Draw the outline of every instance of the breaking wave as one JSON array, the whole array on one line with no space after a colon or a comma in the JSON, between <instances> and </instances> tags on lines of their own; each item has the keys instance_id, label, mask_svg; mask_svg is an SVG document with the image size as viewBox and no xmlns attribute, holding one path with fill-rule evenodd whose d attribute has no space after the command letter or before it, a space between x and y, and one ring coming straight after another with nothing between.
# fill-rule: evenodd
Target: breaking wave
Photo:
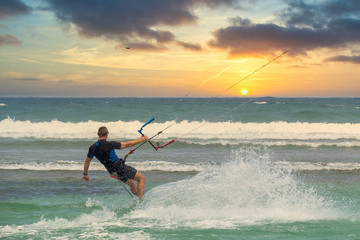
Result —
<instances>
[{"instance_id":1,"label":"breaking wave","mask_svg":"<svg viewBox=\"0 0 360 240\"><path fill-rule=\"evenodd\" d=\"M171 121L162 123L153 123L147 126L144 132L149 136L154 135L160 131L171 125L171 127L158 136L159 141L176 138L182 136L179 140L186 143L207 145L208 144L235 145L242 144L252 144L270 146L284 146L289 145L314 147L325 146L354 147L360 147L360 123L331 123L285 122L256 123L226 122L214 122L184 121L178 122ZM92 139L96 138L96 131L101 126L107 126L110 132L112 138L121 138L130 139L137 138L139 135L137 131L142 124L138 121L123 122L125 121L105 122L88 121L86 122L64 122L56 120L45 122L20 121L9 118L0 121L0 138L7 138L20 139L24 138L43 139ZM190 133L189 131L197 129Z\"/></svg>"}]
</instances>

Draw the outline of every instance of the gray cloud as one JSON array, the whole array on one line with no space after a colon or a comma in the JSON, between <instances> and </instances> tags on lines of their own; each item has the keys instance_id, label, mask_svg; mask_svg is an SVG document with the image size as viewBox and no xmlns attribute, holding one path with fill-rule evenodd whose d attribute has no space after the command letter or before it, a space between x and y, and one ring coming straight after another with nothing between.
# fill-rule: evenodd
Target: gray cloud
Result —
<instances>
[{"instance_id":1,"label":"gray cloud","mask_svg":"<svg viewBox=\"0 0 360 240\"><path fill-rule=\"evenodd\" d=\"M22 14L26 14L30 12L32 8L28 6L19 0L1 0L0 3L0 19L3 19L9 16L14 16ZM6 35L0 35L0 46L6 45L10 45L17 46L22 44L22 41L21 41L14 36L9 34L4 34ZM0 27L8 31L10 31L10 29L6 26L0 23Z\"/></svg>"},{"instance_id":2,"label":"gray cloud","mask_svg":"<svg viewBox=\"0 0 360 240\"><path fill-rule=\"evenodd\" d=\"M178 41L177 44L182 47L186 49L188 49L194 51L202 51L202 46L201 48L200 44L187 43L187 42Z\"/></svg>"},{"instance_id":3,"label":"gray cloud","mask_svg":"<svg viewBox=\"0 0 360 240\"><path fill-rule=\"evenodd\" d=\"M4 34L6 35L0 35L0 46L5 45L20 45L23 43L15 37L9 34Z\"/></svg>"},{"instance_id":4,"label":"gray cloud","mask_svg":"<svg viewBox=\"0 0 360 240\"><path fill-rule=\"evenodd\" d=\"M326 62L342 62L347 63L360 64L360 56L349 56L339 55L337 56L336 56L325 59Z\"/></svg>"},{"instance_id":5,"label":"gray cloud","mask_svg":"<svg viewBox=\"0 0 360 240\"><path fill-rule=\"evenodd\" d=\"M218 29L212 33L214 37L209 43L210 46L222 49L226 49L232 56L255 54L263 55L290 49L290 54L297 55L305 55L310 51L323 48L334 49L349 47L360 43L360 1L356 0L347 0L349 1L335 0L317 1L313 4L308 4L301 0L288 0L288 7L280 12L278 16L283 25L267 23L265 24L256 24L251 22L251 20L238 17L231 20L231 25L225 28Z\"/></svg>"},{"instance_id":6,"label":"gray cloud","mask_svg":"<svg viewBox=\"0 0 360 240\"><path fill-rule=\"evenodd\" d=\"M295 26L299 27L304 26L309 26L315 29L327 28L331 28L331 22L336 19L359 18L360 10L360 1L356 0L334 0L318 1L314 1L314 3L306 3L302 0L287 0L288 6L287 8L280 12L279 17L285 22L287 26Z\"/></svg>"},{"instance_id":7,"label":"gray cloud","mask_svg":"<svg viewBox=\"0 0 360 240\"><path fill-rule=\"evenodd\" d=\"M77 27L79 34L88 37L102 37L119 41L125 44L136 42L147 42L153 44L154 42L162 44L174 41L176 36L170 31L156 29L159 27L174 26L178 26L194 24L198 18L192 9L197 6L206 6L212 8L218 7L222 5L227 6L236 6L236 0L140 0L133 1L125 0L100 0L84 1L62 0L47 0L49 4L48 9L54 12L57 18L66 24L73 24Z\"/></svg>"},{"instance_id":8,"label":"gray cloud","mask_svg":"<svg viewBox=\"0 0 360 240\"><path fill-rule=\"evenodd\" d=\"M21 1L19 0L1 0L0 3L0 20L9 16L13 16L22 14L26 14L30 12L31 11L31 7L28 6Z\"/></svg>"},{"instance_id":9,"label":"gray cloud","mask_svg":"<svg viewBox=\"0 0 360 240\"><path fill-rule=\"evenodd\" d=\"M229 27L220 29L214 32L215 39L209 42L210 45L219 48L228 49L231 55L256 54L270 54L276 51L280 51L286 49L291 49L291 53L296 55L300 54L305 55L307 51L322 48L335 48L344 47L348 44L353 43L360 43L360 20L351 20L333 21L332 29L325 29L317 30L310 28L284 27L274 24L257 24L249 23L249 20L246 21L246 25L243 25L244 20L242 18L238 25L234 25Z\"/></svg>"}]
</instances>

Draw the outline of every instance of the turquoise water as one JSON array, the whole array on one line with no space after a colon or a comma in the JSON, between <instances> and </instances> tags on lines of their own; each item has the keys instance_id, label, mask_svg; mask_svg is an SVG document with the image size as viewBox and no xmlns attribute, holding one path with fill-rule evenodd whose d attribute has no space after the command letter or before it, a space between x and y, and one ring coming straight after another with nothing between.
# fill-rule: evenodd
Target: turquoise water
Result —
<instances>
[{"instance_id":1,"label":"turquoise water","mask_svg":"<svg viewBox=\"0 0 360 240\"><path fill-rule=\"evenodd\" d=\"M0 98L0 239L360 239L360 99L350 98L311 99L289 98L227 99L121 98ZM118 182L110 178L104 168L94 159L90 168L90 182L82 182L82 169L88 148L96 139L97 128L104 125L109 128L111 140L124 141L139 137L139 128L153 116L156 120L144 128L144 133L151 137L160 131L165 131L152 139L161 145L175 138L174 143L156 151L147 143L127 159L128 164L138 169L146 178L146 197L140 202L135 202ZM118 156L122 156L126 151L117 151Z\"/></svg>"}]
</instances>

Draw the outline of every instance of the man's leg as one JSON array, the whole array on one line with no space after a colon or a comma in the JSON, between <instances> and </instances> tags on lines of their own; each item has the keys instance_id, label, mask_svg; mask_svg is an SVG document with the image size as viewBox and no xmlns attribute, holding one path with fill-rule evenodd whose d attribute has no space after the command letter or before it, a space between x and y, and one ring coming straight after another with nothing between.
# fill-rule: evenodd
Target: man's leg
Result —
<instances>
[{"instance_id":1,"label":"man's leg","mask_svg":"<svg viewBox=\"0 0 360 240\"><path fill-rule=\"evenodd\" d=\"M127 179L129 180L125 183L129 185L131 191L134 195L138 196L137 189L137 187L134 181L130 179Z\"/></svg>"},{"instance_id":2,"label":"man's leg","mask_svg":"<svg viewBox=\"0 0 360 240\"><path fill-rule=\"evenodd\" d=\"M128 186L129 185L132 192L134 194L138 196L140 200L141 200L144 194L145 188L145 177L139 172L137 172L134 178L135 181L137 181L137 187L133 180L129 179L127 182Z\"/></svg>"}]
</instances>

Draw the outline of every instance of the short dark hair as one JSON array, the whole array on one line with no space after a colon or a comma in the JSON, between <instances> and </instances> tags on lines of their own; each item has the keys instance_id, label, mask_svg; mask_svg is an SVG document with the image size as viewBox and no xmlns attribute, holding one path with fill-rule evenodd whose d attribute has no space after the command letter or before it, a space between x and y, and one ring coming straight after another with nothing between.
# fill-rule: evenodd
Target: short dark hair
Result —
<instances>
[{"instance_id":1,"label":"short dark hair","mask_svg":"<svg viewBox=\"0 0 360 240\"><path fill-rule=\"evenodd\" d=\"M105 126L103 126L99 128L98 132L98 136L100 137L104 137L105 136L109 133L108 130Z\"/></svg>"}]
</instances>

